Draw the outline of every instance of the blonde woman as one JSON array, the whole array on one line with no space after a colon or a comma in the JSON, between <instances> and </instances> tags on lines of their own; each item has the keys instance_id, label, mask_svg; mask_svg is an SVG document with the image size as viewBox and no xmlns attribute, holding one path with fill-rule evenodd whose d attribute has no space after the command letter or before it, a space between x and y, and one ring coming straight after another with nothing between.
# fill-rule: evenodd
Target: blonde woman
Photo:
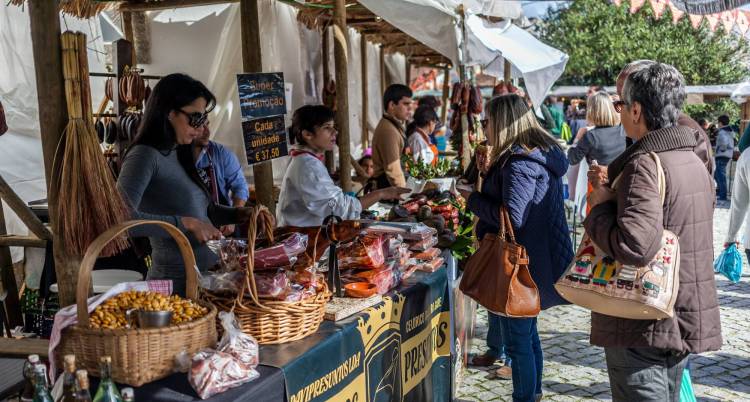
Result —
<instances>
[{"instance_id":1,"label":"blonde woman","mask_svg":"<svg viewBox=\"0 0 750 402\"><path fill-rule=\"evenodd\" d=\"M487 127L485 133L492 150L490 158L491 163L480 192L465 194L468 198L468 208L478 216L477 235L481 238L487 233L496 233L499 229L499 208L504 205L508 210L516 239L528 251L532 276L539 289L542 309L566 303L552 287L574 256L564 212L562 178L568 167L568 162L556 139L539 125L535 116L520 96L511 94L495 97L486 106ZM502 338L508 356L512 361L513 401L534 401L541 398L543 357L535 318L496 317L500 322Z\"/></svg>"},{"instance_id":2,"label":"blonde woman","mask_svg":"<svg viewBox=\"0 0 750 402\"><path fill-rule=\"evenodd\" d=\"M568 149L567 155L570 163L575 166L585 157L590 165L594 160L600 165L607 165L623 152L626 147L626 138L622 129L619 115L615 110L610 97L606 92L597 92L587 98L587 113L586 118L589 125L594 127L581 135L573 146Z\"/></svg>"}]
</instances>

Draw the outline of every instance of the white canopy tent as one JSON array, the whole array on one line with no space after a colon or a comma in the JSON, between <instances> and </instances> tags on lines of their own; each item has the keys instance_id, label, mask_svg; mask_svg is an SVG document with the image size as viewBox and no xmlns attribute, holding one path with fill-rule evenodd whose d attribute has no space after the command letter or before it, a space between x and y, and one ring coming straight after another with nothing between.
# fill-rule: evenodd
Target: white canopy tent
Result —
<instances>
[{"instance_id":1,"label":"white canopy tent","mask_svg":"<svg viewBox=\"0 0 750 402\"><path fill-rule=\"evenodd\" d=\"M486 13L495 16L508 16L512 18L517 12L513 5L519 2L509 2L501 7L491 1L429 0L359 0L365 7L391 24L447 57L456 65L464 64L468 66L478 65L484 68L486 74L502 78L504 71L504 60L507 59L513 67L511 77L524 77L524 83L533 104L539 106L549 90L563 72L568 59L568 55L543 43L522 29L512 24L507 20L501 23L493 23L477 15ZM466 12L466 46L464 55L462 50L463 36L460 26L460 17L457 12L461 4ZM427 25L416 21L430 21Z\"/></svg>"}]
</instances>

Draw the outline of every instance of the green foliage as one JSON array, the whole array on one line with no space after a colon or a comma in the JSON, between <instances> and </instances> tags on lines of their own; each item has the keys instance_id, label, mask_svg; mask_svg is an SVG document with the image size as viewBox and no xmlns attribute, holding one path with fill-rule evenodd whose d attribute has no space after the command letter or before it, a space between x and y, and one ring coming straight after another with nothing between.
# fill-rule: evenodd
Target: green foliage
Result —
<instances>
[{"instance_id":1,"label":"green foliage","mask_svg":"<svg viewBox=\"0 0 750 402\"><path fill-rule=\"evenodd\" d=\"M696 121L703 118L711 122L716 122L719 116L725 114L729 116L732 122L736 121L740 119L740 106L729 99L721 99L711 103L705 103L685 105L682 110Z\"/></svg>"},{"instance_id":2,"label":"green foliage","mask_svg":"<svg viewBox=\"0 0 750 402\"><path fill-rule=\"evenodd\" d=\"M575 0L568 8L551 12L542 33L542 39L571 56L560 84L579 85L613 85L621 68L629 62L640 59L650 59L674 65L684 75L688 85L736 83L748 76L748 62L750 58L750 45L740 36L725 32L720 22L715 32L711 32L706 21L697 29L693 28L686 14L674 25L670 8L666 8L660 19L655 18L649 2L645 2L643 7L635 14L629 13L630 1L623 0L621 6L616 6L605 0Z\"/></svg>"},{"instance_id":3,"label":"green foliage","mask_svg":"<svg viewBox=\"0 0 750 402\"><path fill-rule=\"evenodd\" d=\"M438 160L437 164L435 166L425 163L421 160L415 162L411 156L412 155L402 155L402 162L411 177L420 180L426 180L449 177L458 173L455 169L454 163L446 158Z\"/></svg>"}]
</instances>

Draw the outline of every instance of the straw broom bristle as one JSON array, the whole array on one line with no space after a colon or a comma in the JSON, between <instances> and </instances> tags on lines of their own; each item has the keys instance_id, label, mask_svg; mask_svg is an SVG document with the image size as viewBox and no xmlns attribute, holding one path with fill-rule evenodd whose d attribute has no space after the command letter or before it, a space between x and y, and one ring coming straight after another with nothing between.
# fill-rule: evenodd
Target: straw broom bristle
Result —
<instances>
[{"instance_id":1,"label":"straw broom bristle","mask_svg":"<svg viewBox=\"0 0 750 402\"><path fill-rule=\"evenodd\" d=\"M93 125L86 50L86 36L81 33L64 32L62 36L63 62L63 72L69 121L59 144L62 152L55 160L54 165L59 174L57 204L53 206L56 212L56 230L62 237L64 247L72 254L83 255L91 242L99 235L113 225L128 220L128 210L116 187L113 175L101 151ZM122 237L111 242L102 253L103 257L112 255L127 248L129 242Z\"/></svg>"}]
</instances>

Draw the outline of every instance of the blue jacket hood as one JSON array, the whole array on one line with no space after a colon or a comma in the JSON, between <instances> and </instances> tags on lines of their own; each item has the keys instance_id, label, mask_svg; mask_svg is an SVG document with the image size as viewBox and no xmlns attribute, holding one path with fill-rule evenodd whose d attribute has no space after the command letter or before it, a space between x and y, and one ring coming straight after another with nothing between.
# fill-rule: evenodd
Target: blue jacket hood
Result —
<instances>
[{"instance_id":1,"label":"blue jacket hood","mask_svg":"<svg viewBox=\"0 0 750 402\"><path fill-rule=\"evenodd\" d=\"M537 163L545 167L556 177L561 177L566 174L569 164L567 157L559 147L553 147L546 151L539 148L535 148L530 150L515 144L511 149L512 156L517 157L521 157Z\"/></svg>"}]
</instances>

